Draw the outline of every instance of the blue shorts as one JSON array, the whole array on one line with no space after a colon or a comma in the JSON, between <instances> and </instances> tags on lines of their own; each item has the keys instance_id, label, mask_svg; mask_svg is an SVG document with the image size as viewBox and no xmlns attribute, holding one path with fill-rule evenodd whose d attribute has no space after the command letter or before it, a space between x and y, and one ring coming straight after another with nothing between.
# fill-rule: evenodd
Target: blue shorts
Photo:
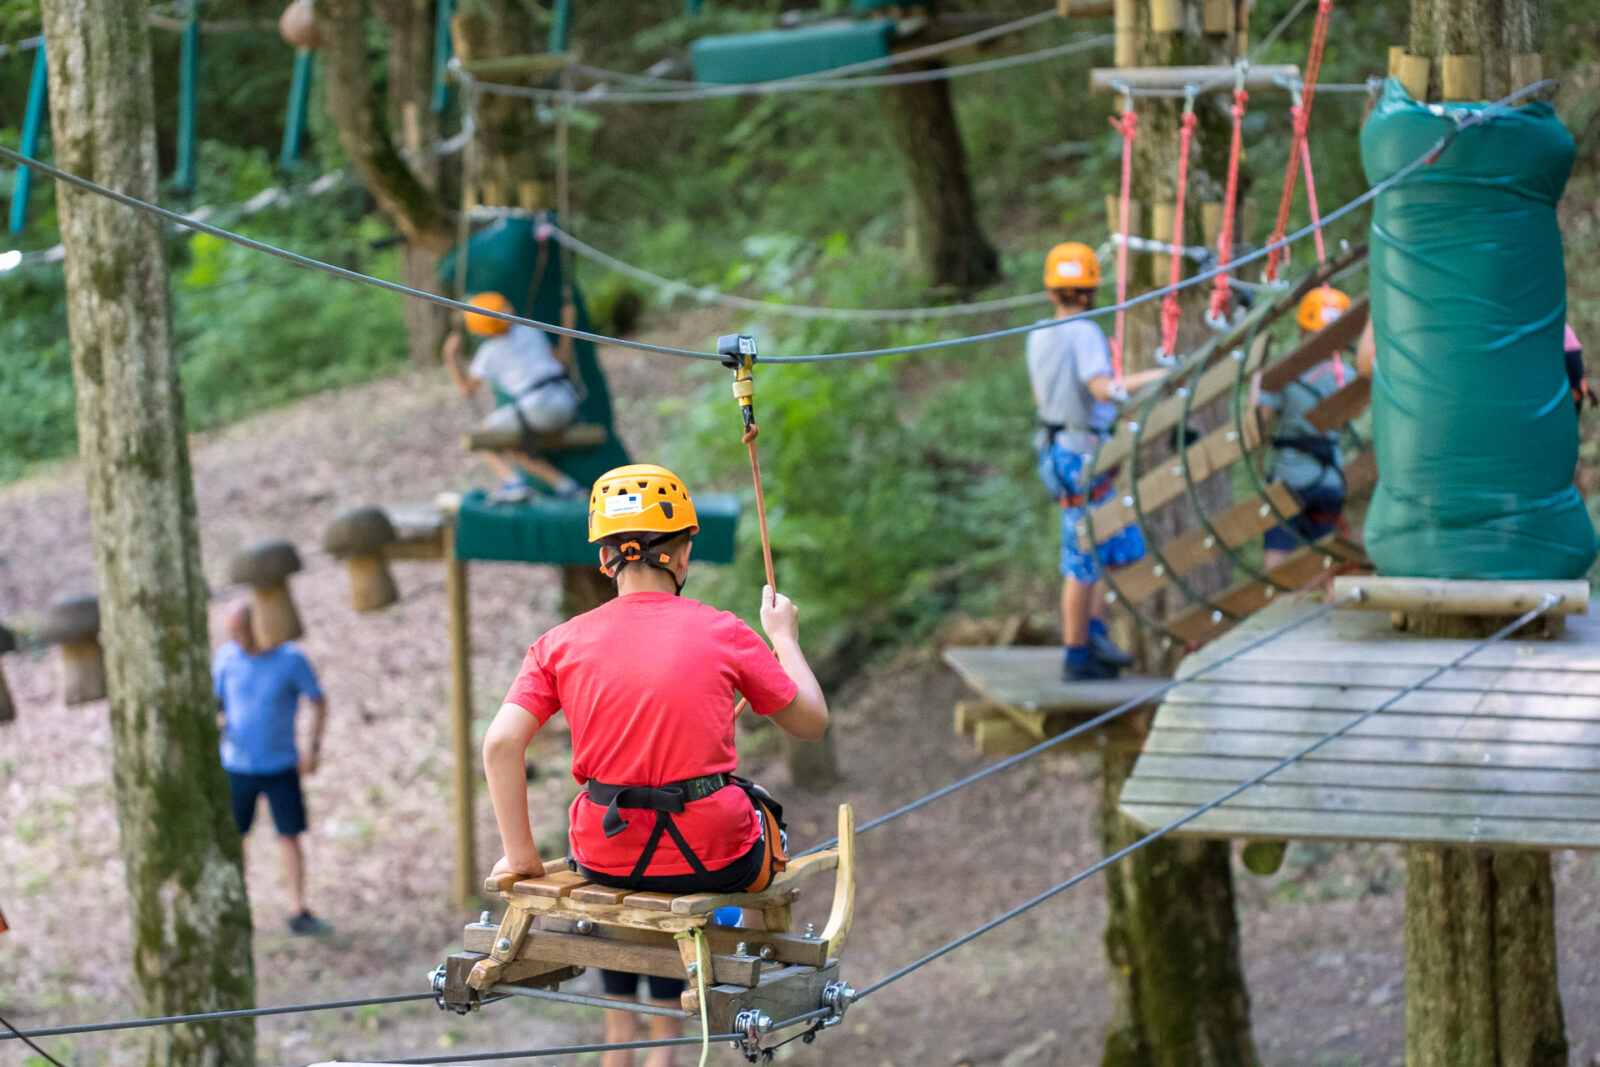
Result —
<instances>
[{"instance_id":1,"label":"blue shorts","mask_svg":"<svg viewBox=\"0 0 1600 1067\"><path fill-rule=\"evenodd\" d=\"M307 828L307 819L298 770L293 768L277 774L257 775L227 772L234 818L241 836L249 834L260 795L265 794L275 828L280 835L290 837L304 833Z\"/></svg>"},{"instance_id":2,"label":"blue shorts","mask_svg":"<svg viewBox=\"0 0 1600 1067\"><path fill-rule=\"evenodd\" d=\"M1337 518L1345 504L1345 493L1342 486L1336 487L1319 486L1305 491L1290 488L1292 493L1301 505L1301 511L1290 519L1286 525L1280 524L1267 531L1263 538L1263 547L1268 550L1295 551L1305 542L1314 542L1334 531L1337 526Z\"/></svg>"},{"instance_id":3,"label":"blue shorts","mask_svg":"<svg viewBox=\"0 0 1600 1067\"><path fill-rule=\"evenodd\" d=\"M1134 524L1120 530L1098 545L1094 553L1081 550L1078 529L1088 510L1100 508L1112 496L1109 494L1084 506L1061 506L1061 535L1060 572L1063 577L1087 584L1098 581L1101 566L1118 567L1144 559L1146 549L1141 530ZM1038 473L1046 488L1059 500L1083 494L1083 470L1090 457L1063 448L1053 442L1038 450ZM1088 491L1088 495L1108 490L1114 477L1111 473L1102 473L1094 479Z\"/></svg>"}]
</instances>

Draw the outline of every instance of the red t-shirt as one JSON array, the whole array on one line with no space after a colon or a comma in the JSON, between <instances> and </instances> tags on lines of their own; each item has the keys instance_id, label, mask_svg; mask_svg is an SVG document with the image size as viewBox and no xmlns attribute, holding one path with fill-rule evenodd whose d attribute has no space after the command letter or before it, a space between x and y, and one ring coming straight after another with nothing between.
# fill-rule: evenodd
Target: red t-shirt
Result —
<instances>
[{"instance_id":1,"label":"red t-shirt","mask_svg":"<svg viewBox=\"0 0 1600 1067\"><path fill-rule=\"evenodd\" d=\"M551 629L532 646L506 698L544 722L559 710L565 712L571 727L574 777L582 784L592 779L608 784L652 786L736 769L734 693L743 694L757 714L770 715L792 702L798 689L764 641L736 616L672 594L645 591L620 597ZM731 786L691 804L673 820L704 865L713 872L741 858L760 838L756 814L744 791ZM627 829L607 840L601 824L606 809L581 792L569 810L573 858L593 872L629 876L655 826L654 812L621 808ZM646 872L653 876L689 875L693 868L665 833Z\"/></svg>"}]
</instances>

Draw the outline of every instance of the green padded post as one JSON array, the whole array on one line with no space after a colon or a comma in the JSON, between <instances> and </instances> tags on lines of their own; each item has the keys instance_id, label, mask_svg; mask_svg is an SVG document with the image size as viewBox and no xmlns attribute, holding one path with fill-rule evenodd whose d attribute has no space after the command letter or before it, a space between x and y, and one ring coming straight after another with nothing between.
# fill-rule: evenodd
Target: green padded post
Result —
<instances>
[{"instance_id":1,"label":"green padded post","mask_svg":"<svg viewBox=\"0 0 1600 1067\"><path fill-rule=\"evenodd\" d=\"M179 110L177 134L175 186L181 193L192 194L196 186L196 152L198 73L200 46L200 22L191 12L191 16L182 31L180 58Z\"/></svg>"},{"instance_id":2,"label":"green padded post","mask_svg":"<svg viewBox=\"0 0 1600 1067\"><path fill-rule=\"evenodd\" d=\"M25 158L36 158L48 90L46 50L42 39L35 55L24 119L19 151ZM27 207L33 171L29 168L21 166L16 173L9 228L12 234L21 233L27 222Z\"/></svg>"},{"instance_id":3,"label":"green padded post","mask_svg":"<svg viewBox=\"0 0 1600 1067\"><path fill-rule=\"evenodd\" d=\"M540 497L514 504L488 502L482 491L475 490L464 495L458 511L455 538L456 558L460 559L584 566L597 564L597 549L587 541L587 499L567 500ZM693 558L696 563L731 563L734 557L739 503L737 496L710 494L698 497L695 502L700 531L695 537Z\"/></svg>"},{"instance_id":4,"label":"green padded post","mask_svg":"<svg viewBox=\"0 0 1600 1067\"><path fill-rule=\"evenodd\" d=\"M808 75L887 56L892 25L888 19L868 22L835 22L801 28L732 35L713 35L699 38L690 45L695 81L710 84L743 84Z\"/></svg>"},{"instance_id":5,"label":"green padded post","mask_svg":"<svg viewBox=\"0 0 1600 1067\"><path fill-rule=\"evenodd\" d=\"M453 10L452 0L437 0L433 69L433 83L431 110L435 113L442 113L447 107L449 95L448 66L453 50L450 21Z\"/></svg>"},{"instance_id":6,"label":"green padded post","mask_svg":"<svg viewBox=\"0 0 1600 1067\"><path fill-rule=\"evenodd\" d=\"M306 48L297 51L286 116L285 129L279 160L280 169L286 171L294 169L299 161L306 123L314 68L314 53Z\"/></svg>"},{"instance_id":7,"label":"green padded post","mask_svg":"<svg viewBox=\"0 0 1600 1067\"><path fill-rule=\"evenodd\" d=\"M701 12L701 0L684 0L684 16L689 17L698 16Z\"/></svg>"},{"instance_id":8,"label":"green padded post","mask_svg":"<svg viewBox=\"0 0 1600 1067\"><path fill-rule=\"evenodd\" d=\"M552 21L549 34L548 52L557 55L567 50L571 0L555 0L552 12Z\"/></svg>"}]
</instances>

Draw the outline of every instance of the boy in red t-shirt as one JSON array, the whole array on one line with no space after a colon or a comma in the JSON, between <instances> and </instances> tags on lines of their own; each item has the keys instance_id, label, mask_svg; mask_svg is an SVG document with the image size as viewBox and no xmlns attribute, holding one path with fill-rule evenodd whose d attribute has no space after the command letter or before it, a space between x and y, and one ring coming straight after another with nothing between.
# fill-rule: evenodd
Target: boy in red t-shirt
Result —
<instances>
[{"instance_id":1,"label":"boy in red t-shirt","mask_svg":"<svg viewBox=\"0 0 1600 1067\"><path fill-rule=\"evenodd\" d=\"M786 732L808 741L822 737L828 716L825 698L799 646L796 609L791 601L764 587L760 617L772 648L736 616L681 597L697 525L694 504L678 478L665 468L646 464L617 468L596 481L590 498L589 542L599 544L600 569L616 581L618 598L553 628L533 645L484 741L484 767L505 853L494 873L543 874L528 816L524 760L530 739L558 709L566 714L571 729L574 777L586 786L569 808L571 856L577 870L596 883L660 892L735 892L766 885L782 852L780 809L757 786L729 776L737 765L734 728L736 692Z\"/></svg>"}]
</instances>

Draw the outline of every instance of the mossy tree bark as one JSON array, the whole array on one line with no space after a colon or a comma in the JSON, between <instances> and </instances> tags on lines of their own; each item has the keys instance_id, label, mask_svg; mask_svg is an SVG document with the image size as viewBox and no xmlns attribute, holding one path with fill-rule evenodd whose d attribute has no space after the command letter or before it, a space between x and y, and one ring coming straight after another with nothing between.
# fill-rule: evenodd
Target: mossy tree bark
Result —
<instances>
[{"instance_id":1,"label":"mossy tree bark","mask_svg":"<svg viewBox=\"0 0 1600 1067\"><path fill-rule=\"evenodd\" d=\"M382 10L391 31L391 103L418 98L422 100L406 147L415 149L410 162L398 150L390 134L385 101L371 75L366 36L367 4L362 0L318 0L316 15L323 43L325 107L352 168L380 208L404 234L403 281L413 288L435 293L444 292L433 271L434 264L455 242L454 216L437 191L437 163L429 156L437 125L426 107L426 91L416 85L431 68L431 53L421 56L431 21L426 5L412 0L391 0ZM414 363L433 364L450 312L415 299L406 299L404 313Z\"/></svg>"},{"instance_id":2,"label":"mossy tree bark","mask_svg":"<svg viewBox=\"0 0 1600 1067\"><path fill-rule=\"evenodd\" d=\"M1519 87L1512 78L1512 61L1515 56L1539 52L1540 33L1539 3L1535 0L1411 0L1409 52L1433 60L1433 73L1430 99L1438 99L1441 82L1441 59L1449 55L1477 56L1482 62L1482 96L1488 100L1500 99Z\"/></svg>"},{"instance_id":3,"label":"mossy tree bark","mask_svg":"<svg viewBox=\"0 0 1600 1067\"><path fill-rule=\"evenodd\" d=\"M881 91L895 144L905 164L917 254L932 285L965 290L983 287L999 277L999 256L981 230L947 79L888 86ZM895 68L898 73L941 69L941 60L905 63Z\"/></svg>"},{"instance_id":4,"label":"mossy tree bark","mask_svg":"<svg viewBox=\"0 0 1600 1067\"><path fill-rule=\"evenodd\" d=\"M1108 921L1105 937L1110 972L1112 1009L1101 1067L1254 1067L1258 1064L1250 1029L1249 1001L1241 967L1228 844L1192 840L1162 841L1141 848L1106 870ZM1133 767L1135 752L1112 748L1103 754L1101 842L1107 855L1134 842L1144 833L1116 811L1122 785Z\"/></svg>"},{"instance_id":5,"label":"mossy tree bark","mask_svg":"<svg viewBox=\"0 0 1600 1067\"><path fill-rule=\"evenodd\" d=\"M1242 969L1229 848L1227 842L1159 841L1138 851L1109 869L1106 944L1110 964L1112 1009L1102 1061L1103 1067L1243 1067L1258 1063L1250 1027L1249 1000ZM1158 240L1171 241L1172 233L1153 233L1151 204L1175 204L1181 103L1162 98L1137 100L1138 128L1134 146L1132 199L1142 205L1143 232ZM1200 244L1201 200L1219 200L1222 182L1212 174L1225 173L1231 97L1213 94L1198 100L1185 213L1185 243ZM1137 3L1138 63L1149 66L1228 64L1228 38L1207 37L1202 31L1202 4L1192 0L1184 4L1184 30L1166 35L1150 32L1150 4ZM1108 752L1103 763L1102 842L1108 853L1134 842L1142 833L1116 812L1122 783L1134 764L1132 752ZM1159 302L1128 312L1125 364L1131 371L1151 366L1159 338ZM1156 538L1165 542L1195 523L1186 501L1160 508L1148 523ZM1209 334L1202 321L1205 292L1185 298L1177 349L1183 352ZM1130 259L1130 295L1169 282L1165 270L1157 276L1155 257L1134 254ZM1213 515L1228 506L1230 489L1225 473L1198 486L1201 501ZM1185 583L1201 592L1219 589L1229 580L1225 564L1186 574ZM1138 651L1147 665L1169 665L1170 652L1152 640ZM1200 433L1221 423L1222 410L1196 410L1192 424Z\"/></svg>"},{"instance_id":6,"label":"mossy tree bark","mask_svg":"<svg viewBox=\"0 0 1600 1067\"><path fill-rule=\"evenodd\" d=\"M1553 909L1554 889L1548 853L1513 850L1493 851L1448 846L1418 845L1406 849L1406 1061L1409 1067L1565 1067L1569 1057L1558 983Z\"/></svg>"},{"instance_id":7,"label":"mossy tree bark","mask_svg":"<svg viewBox=\"0 0 1600 1067\"><path fill-rule=\"evenodd\" d=\"M172 343L168 286L159 221L62 184L57 189L80 442L100 587L101 633L109 688L115 795L133 928L133 963L143 1015L158 1016L247 1008L254 1002L250 915L242 871L242 853L217 755L218 734L208 666L206 601L181 391ZM64 169L150 202L159 197L147 5L139 0L43 0L53 137L57 161ZM140 1031L146 1065L249 1065L255 1062L253 1022L242 1019Z\"/></svg>"}]
</instances>

